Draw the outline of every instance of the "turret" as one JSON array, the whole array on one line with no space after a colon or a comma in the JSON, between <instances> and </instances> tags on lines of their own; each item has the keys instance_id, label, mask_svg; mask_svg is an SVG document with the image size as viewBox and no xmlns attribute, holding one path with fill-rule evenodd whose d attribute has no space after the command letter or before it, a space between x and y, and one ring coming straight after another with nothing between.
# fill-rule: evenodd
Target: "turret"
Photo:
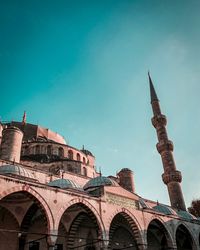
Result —
<instances>
[{"instance_id":1,"label":"turret","mask_svg":"<svg viewBox=\"0 0 200 250\"><path fill-rule=\"evenodd\" d=\"M162 175L163 182L167 185L171 206L174 208L182 210L186 210L185 204L180 183L181 183L182 179L182 177L181 172L176 169L176 166L173 155L173 143L168 138L166 127L167 121L166 116L164 116L161 112L159 101L152 82L150 75L148 74L149 78L150 90L152 110L154 115L152 119L152 123L156 130L157 134L158 142L156 146L158 151L161 156L164 170L164 172Z\"/></svg>"},{"instance_id":2,"label":"turret","mask_svg":"<svg viewBox=\"0 0 200 250\"><path fill-rule=\"evenodd\" d=\"M135 193L134 179L133 172L132 170L131 172L131 170L127 168L123 168L117 175L119 176L119 182L120 186L121 186L127 190L131 192Z\"/></svg>"},{"instance_id":3,"label":"turret","mask_svg":"<svg viewBox=\"0 0 200 250\"><path fill-rule=\"evenodd\" d=\"M21 147L22 143L23 133L19 128L11 126L11 127L4 128L2 132L2 140L0 148L0 158L4 160L13 161L18 163L20 160Z\"/></svg>"}]
</instances>

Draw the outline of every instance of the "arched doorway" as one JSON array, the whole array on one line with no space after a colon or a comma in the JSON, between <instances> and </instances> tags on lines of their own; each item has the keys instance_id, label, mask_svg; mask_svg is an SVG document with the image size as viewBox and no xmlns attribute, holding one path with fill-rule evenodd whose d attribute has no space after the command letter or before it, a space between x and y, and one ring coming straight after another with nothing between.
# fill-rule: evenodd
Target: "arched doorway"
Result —
<instances>
[{"instance_id":1,"label":"arched doorway","mask_svg":"<svg viewBox=\"0 0 200 250\"><path fill-rule=\"evenodd\" d=\"M171 246L172 248L172 243L170 239L169 234L164 226L160 221L155 219L156 220L152 220L149 225L147 231L147 238L148 250L155 250L155 249L159 250L163 250L170 249Z\"/></svg>"},{"instance_id":2,"label":"arched doorway","mask_svg":"<svg viewBox=\"0 0 200 250\"><path fill-rule=\"evenodd\" d=\"M48 222L47 216L45 211L42 205L34 196L29 193L25 191L21 191L19 192L15 192L8 195L0 200L0 204L9 210L11 210L16 217L17 217L20 224L18 228L17 233L18 238L17 241L12 242L13 249L26 250L32 250L47 249ZM0 249L5 249L3 248L0 247ZM4 248L7 249L9 248Z\"/></svg>"},{"instance_id":3,"label":"arched doorway","mask_svg":"<svg viewBox=\"0 0 200 250\"><path fill-rule=\"evenodd\" d=\"M76 203L68 208L64 213L61 218L59 226L59 230L57 244L63 243L63 249L67 249L92 250L98 250L101 243L101 236L102 234L96 217L92 211L85 205L81 203ZM62 224L63 233L65 229L66 234L63 236L60 230Z\"/></svg>"},{"instance_id":4,"label":"arched doorway","mask_svg":"<svg viewBox=\"0 0 200 250\"><path fill-rule=\"evenodd\" d=\"M2 206L0 206L0 249L3 249L16 250L18 245L18 237L19 225L17 220L13 214L6 208Z\"/></svg>"},{"instance_id":5,"label":"arched doorway","mask_svg":"<svg viewBox=\"0 0 200 250\"><path fill-rule=\"evenodd\" d=\"M181 224L182 225L179 225L176 231L176 238L177 250L192 250L193 248L193 243L191 235L188 230L185 226Z\"/></svg>"},{"instance_id":6,"label":"arched doorway","mask_svg":"<svg viewBox=\"0 0 200 250\"><path fill-rule=\"evenodd\" d=\"M136 225L132 219L131 220L130 216L124 213L118 213L113 219L110 226L109 235L109 249L115 250L120 249L129 249L133 250L138 249L136 238L136 233L137 229Z\"/></svg>"}]
</instances>

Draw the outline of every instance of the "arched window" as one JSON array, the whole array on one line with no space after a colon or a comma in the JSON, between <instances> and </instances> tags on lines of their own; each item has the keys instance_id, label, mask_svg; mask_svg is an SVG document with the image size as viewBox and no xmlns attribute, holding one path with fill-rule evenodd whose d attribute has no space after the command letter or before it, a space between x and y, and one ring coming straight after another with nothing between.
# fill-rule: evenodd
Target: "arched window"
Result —
<instances>
[{"instance_id":1,"label":"arched window","mask_svg":"<svg viewBox=\"0 0 200 250\"><path fill-rule=\"evenodd\" d=\"M77 161L80 161L80 155L81 154L77 153Z\"/></svg>"},{"instance_id":2,"label":"arched window","mask_svg":"<svg viewBox=\"0 0 200 250\"><path fill-rule=\"evenodd\" d=\"M35 152L35 154L40 154L40 146L38 145L36 145Z\"/></svg>"},{"instance_id":3,"label":"arched window","mask_svg":"<svg viewBox=\"0 0 200 250\"><path fill-rule=\"evenodd\" d=\"M86 164L86 161L84 156L83 159L83 163Z\"/></svg>"},{"instance_id":4,"label":"arched window","mask_svg":"<svg viewBox=\"0 0 200 250\"><path fill-rule=\"evenodd\" d=\"M71 160L73 160L73 152L74 151L70 150L68 152L68 158Z\"/></svg>"},{"instance_id":5,"label":"arched window","mask_svg":"<svg viewBox=\"0 0 200 250\"><path fill-rule=\"evenodd\" d=\"M51 145L48 145L47 148L47 155L51 155L52 151L52 149Z\"/></svg>"},{"instance_id":6,"label":"arched window","mask_svg":"<svg viewBox=\"0 0 200 250\"><path fill-rule=\"evenodd\" d=\"M86 167L83 167L83 175L86 176L87 176L87 171Z\"/></svg>"},{"instance_id":7,"label":"arched window","mask_svg":"<svg viewBox=\"0 0 200 250\"><path fill-rule=\"evenodd\" d=\"M64 157L64 151L62 147L59 147L58 152L59 157L62 158Z\"/></svg>"}]
</instances>

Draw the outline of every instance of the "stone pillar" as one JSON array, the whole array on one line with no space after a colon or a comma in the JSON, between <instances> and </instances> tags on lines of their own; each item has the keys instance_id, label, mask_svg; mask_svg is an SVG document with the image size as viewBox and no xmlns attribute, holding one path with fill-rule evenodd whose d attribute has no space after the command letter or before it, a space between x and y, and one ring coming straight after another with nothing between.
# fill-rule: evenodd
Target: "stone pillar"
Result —
<instances>
[{"instance_id":1,"label":"stone pillar","mask_svg":"<svg viewBox=\"0 0 200 250\"><path fill-rule=\"evenodd\" d=\"M54 250L55 248L56 243L57 239L58 231L56 230L51 230L47 238L47 240L48 250Z\"/></svg>"}]
</instances>

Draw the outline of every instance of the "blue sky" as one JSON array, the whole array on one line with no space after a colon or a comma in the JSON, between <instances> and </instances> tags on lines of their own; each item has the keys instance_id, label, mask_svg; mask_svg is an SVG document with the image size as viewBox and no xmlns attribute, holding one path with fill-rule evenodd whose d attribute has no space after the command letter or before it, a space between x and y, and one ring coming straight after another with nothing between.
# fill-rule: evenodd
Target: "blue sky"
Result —
<instances>
[{"instance_id":1,"label":"blue sky","mask_svg":"<svg viewBox=\"0 0 200 250\"><path fill-rule=\"evenodd\" d=\"M174 154L177 165L177 169L182 171L183 177L183 190L187 206L193 198L200 198L200 156L199 152L200 102L200 28L200 1L175 0L177 1L147 0L115 0L72 1L63 0L35 1L0 0L0 73L1 93L0 104L1 110L0 115L2 120L21 120L24 110L27 110L27 121L48 127L64 136L70 145L80 148L84 145L95 154L97 168L101 167L104 175L114 174L122 168L127 167L134 171L137 193L143 196L160 202L169 203L167 190L161 179L163 171L160 157L155 147L157 141L155 131L151 124L152 113L150 103L147 71L150 70L161 104L162 111L168 118L168 133L175 146Z\"/></svg>"}]
</instances>

